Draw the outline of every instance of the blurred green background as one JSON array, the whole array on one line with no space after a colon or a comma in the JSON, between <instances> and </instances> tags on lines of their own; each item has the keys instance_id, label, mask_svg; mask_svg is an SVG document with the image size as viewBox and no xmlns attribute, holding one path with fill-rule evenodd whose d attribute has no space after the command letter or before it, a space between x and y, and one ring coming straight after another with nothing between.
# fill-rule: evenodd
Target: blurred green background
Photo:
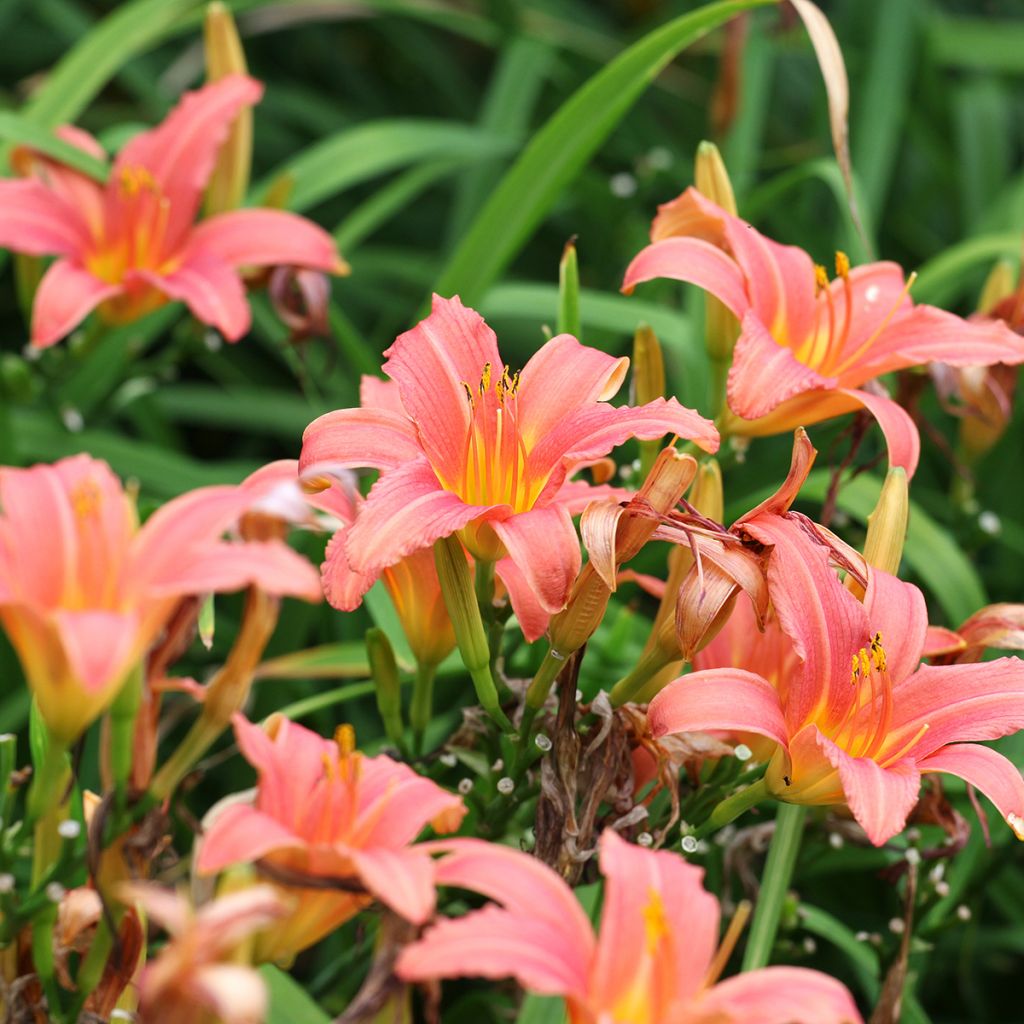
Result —
<instances>
[{"instance_id":1,"label":"blurred green background","mask_svg":"<svg viewBox=\"0 0 1024 1024\"><path fill-rule=\"evenodd\" d=\"M269 459L297 456L303 427L323 410L356 404L359 375L378 371L382 349L420 317L432 287L465 289L449 262L498 183L528 141L580 86L635 41L697 5L639 0L616 2L449 3L439 0L262 3L234 2L251 70L268 88L255 117L254 202L284 173L293 181L289 204L334 232L354 273L333 283L330 338L293 345L263 294L253 296L254 331L230 349L172 307L103 336L86 332L31 359L10 259L0 277L0 459L18 465L88 450L139 482L144 508L196 485L237 480ZM585 341L627 355L636 324L649 321L665 346L671 390L690 406L707 407L701 296L668 283L646 286L632 299L617 294L623 269L642 244L655 209L691 183L696 144L707 137L721 145L743 215L778 240L799 244L825 265L840 247L857 261L885 257L922 272L913 296L968 314L995 258L1019 256L1024 218L1024 3L1007 0L826 0L822 5L842 45L851 84L850 146L866 241L853 230L832 151L822 77L801 25L790 9L761 9L733 29L713 31L672 63L608 132L582 170L541 204L539 227L508 243L508 266L466 282L464 297L486 314L512 367L522 365L556 319L558 259L568 238L578 239ZM132 131L156 122L202 76L201 5L175 0L109 4L64 0L0 0L0 106L47 126L74 119L115 150ZM957 425L926 385L920 405L936 436L925 437L904 575L924 586L934 621L955 625L984 602L1024 598L1021 415L979 469L972 499L953 501L955 470L945 447ZM950 893L925 882L926 916L911 949L912 998L904 1020L1020 1022L1019 977L1024 945L1024 857L998 822L987 850L979 828L948 874ZM883 924L900 915L900 900L879 872L893 853L807 842L797 876L801 898L835 917L791 918L791 955L837 972L869 999L898 939ZM350 666L321 681L305 675L259 684L254 715L324 691L336 694L306 721L328 732L339 716L339 672L360 676L360 637L370 617L289 605L270 653L343 642ZM332 1011L357 984L367 944L354 925L297 964L297 974ZM644 641L645 600L624 591L587 660L591 685L610 679ZM774 485L788 463L788 439L759 440L727 476L727 505L738 515ZM838 526L856 543L879 488L877 470L842 490ZM21 728L26 704L12 655L4 648L0 728ZM470 986L445 1021L507 1019L510 1011ZM188 802L198 809L252 778L234 758ZM228 648L237 602L218 604L217 642L211 655L196 651L188 669L200 674ZM838 462L845 450L844 423L812 429L822 465ZM364 697L343 707L367 741L379 734L372 702ZM462 697L441 684L440 700L450 727ZM867 464L882 451L874 430L858 459ZM306 536L297 542L316 559L323 540ZM823 496L826 477L817 476L807 509ZM370 612L390 629L386 606L376 600Z\"/></svg>"}]
</instances>

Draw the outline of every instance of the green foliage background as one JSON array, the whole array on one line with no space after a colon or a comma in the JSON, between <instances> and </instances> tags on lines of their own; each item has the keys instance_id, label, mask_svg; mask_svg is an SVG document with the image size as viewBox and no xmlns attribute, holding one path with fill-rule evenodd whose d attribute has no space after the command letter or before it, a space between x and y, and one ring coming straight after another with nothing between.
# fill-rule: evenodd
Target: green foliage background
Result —
<instances>
[{"instance_id":1,"label":"green foliage background","mask_svg":"<svg viewBox=\"0 0 1024 1024\"><path fill-rule=\"evenodd\" d=\"M144 507L204 483L235 481L272 458L297 456L303 426L323 410L356 404L359 374L378 371L381 351L419 317L432 288L461 293L492 322L509 362L521 366L557 315L557 262L567 238L578 237L584 339L623 354L640 319L653 325L666 348L670 386L685 404L707 408L700 296L664 282L627 299L617 294L623 268L644 242L654 208L691 182L696 143L715 137L733 177L741 213L775 238L801 245L826 265L839 247L855 259L890 258L921 271L914 296L967 313L994 258L1018 256L1024 219L1024 5L1013 0L836 0L822 3L842 45L851 80L851 143L866 242L852 228L832 154L821 75L799 22L772 7L750 15L734 119L718 137L709 117L725 35L713 31L672 63L624 114L595 104L546 140L534 176L477 219L515 158L578 88L630 45L696 5L652 0L455 3L406 0L275 4L234 2L252 71L268 88L256 115L254 200L283 172L294 178L290 205L334 231L354 274L333 284L332 340L292 348L264 296L254 296L254 333L230 351L172 307L105 335L85 333L30 360L10 260L0 278L0 458L21 465L87 450L139 482ZM64 0L0 1L0 108L0 136L13 142L72 119L116 149L132 130L156 122L201 75L200 5L190 0L137 0L119 5ZM997 821L987 849L979 828L947 873L948 896L924 881L925 908L915 931L905 1021L1019 1021L1020 958L1024 953L1024 855ZM929 391L922 406L938 437L926 438L903 574L924 587L934 621L954 626L982 603L1024 598L1021 415L980 468L973 501L954 501L954 472L943 446L956 424ZM902 912L895 889L877 873L898 854L813 841L802 850L786 942L790 956L843 976L870 1005L898 942L886 924ZM386 602L371 598L366 612L348 616L296 604L286 608L271 655L333 643L316 678L309 663L287 665L257 687L253 716L304 700L304 721L327 732L344 716L371 748L380 732L367 684L360 637L371 618L395 635ZM329 1012L337 1012L361 981L371 938L352 925L299 961L293 974ZM586 686L613 679L644 639L645 599L624 591L588 654ZM782 438L758 442L728 477L727 503L738 514L782 476L790 444ZM516 1003L511 989L459 986L445 1021L507 1020ZM0 730L24 730L28 704L13 654L0 649ZM229 757L184 800L195 811L252 781L245 763ZM839 504L855 542L880 480L869 472L844 489ZM228 649L239 605L218 602L215 650L194 652L190 669L200 675ZM296 991L275 980L275 1020L318 1019ZM840 459L842 424L811 430L824 466ZM438 731L450 730L466 697L441 679ZM556 1020L542 1001L528 1001L520 1021ZM806 492L809 512L823 496L828 476L819 471ZM301 536L296 542L317 559L322 540ZM708 884L720 892L719 866L711 855ZM1009 741L1002 749L1024 763L1024 744ZM861 461L881 450L874 432Z\"/></svg>"}]
</instances>

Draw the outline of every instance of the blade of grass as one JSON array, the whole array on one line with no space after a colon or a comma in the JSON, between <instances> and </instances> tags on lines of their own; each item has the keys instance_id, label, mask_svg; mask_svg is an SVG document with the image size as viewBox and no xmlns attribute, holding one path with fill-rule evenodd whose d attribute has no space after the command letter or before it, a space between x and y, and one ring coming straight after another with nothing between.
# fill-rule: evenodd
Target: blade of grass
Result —
<instances>
[{"instance_id":1,"label":"blade of grass","mask_svg":"<svg viewBox=\"0 0 1024 1024\"><path fill-rule=\"evenodd\" d=\"M459 293L467 304L477 302L526 241L557 200L563 189L571 182L658 73L684 48L736 14L764 4L764 0L723 0L681 16L638 41L590 79L539 130L490 197L438 279L435 291L447 295Z\"/></svg>"}]
</instances>

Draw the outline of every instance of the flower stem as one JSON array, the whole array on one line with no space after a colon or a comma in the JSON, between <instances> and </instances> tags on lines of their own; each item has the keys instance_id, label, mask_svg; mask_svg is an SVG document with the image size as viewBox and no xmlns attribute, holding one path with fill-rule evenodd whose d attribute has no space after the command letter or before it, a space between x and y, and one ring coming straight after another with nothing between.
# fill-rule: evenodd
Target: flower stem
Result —
<instances>
[{"instance_id":1,"label":"flower stem","mask_svg":"<svg viewBox=\"0 0 1024 1024\"><path fill-rule=\"evenodd\" d=\"M706 821L697 829L696 836L701 839L720 829L734 820L747 810L755 806L769 796L766 780L762 778L717 804Z\"/></svg>"},{"instance_id":2,"label":"flower stem","mask_svg":"<svg viewBox=\"0 0 1024 1024\"><path fill-rule=\"evenodd\" d=\"M458 538L453 535L437 540L434 545L434 556L443 598L453 627L462 660L473 682L479 702L503 731L512 733L513 726L501 708L498 692L491 671L491 653L466 555ZM477 580L489 576L488 571L481 566L489 563L477 563Z\"/></svg>"},{"instance_id":3,"label":"flower stem","mask_svg":"<svg viewBox=\"0 0 1024 1024\"><path fill-rule=\"evenodd\" d=\"M525 701L527 709L532 710L531 718L544 704L556 677L564 666L566 661L565 656L561 655L553 649L549 649L528 688Z\"/></svg>"},{"instance_id":4,"label":"flower stem","mask_svg":"<svg viewBox=\"0 0 1024 1024\"><path fill-rule=\"evenodd\" d=\"M413 684L413 689L409 713L413 737L414 750L418 754L422 753L424 735L433 715L433 691L437 665L418 662Z\"/></svg>"},{"instance_id":5,"label":"flower stem","mask_svg":"<svg viewBox=\"0 0 1024 1024\"><path fill-rule=\"evenodd\" d=\"M756 904L749 940L745 950L742 965L744 971L756 970L768 964L778 929L780 915L795 865L807 812L804 805L781 803L778 810L775 829L765 866L761 887Z\"/></svg>"},{"instance_id":6,"label":"flower stem","mask_svg":"<svg viewBox=\"0 0 1024 1024\"><path fill-rule=\"evenodd\" d=\"M674 660L678 660L678 654L674 659L665 653L660 646L655 645L642 654L640 659L632 670L611 688L610 697L612 704L617 707L637 698L654 676Z\"/></svg>"},{"instance_id":7,"label":"flower stem","mask_svg":"<svg viewBox=\"0 0 1024 1024\"><path fill-rule=\"evenodd\" d=\"M124 812L127 801L127 791L132 769L136 718L141 702L143 679L141 664L128 674L110 709L110 766L115 795L115 806L119 815Z\"/></svg>"}]
</instances>

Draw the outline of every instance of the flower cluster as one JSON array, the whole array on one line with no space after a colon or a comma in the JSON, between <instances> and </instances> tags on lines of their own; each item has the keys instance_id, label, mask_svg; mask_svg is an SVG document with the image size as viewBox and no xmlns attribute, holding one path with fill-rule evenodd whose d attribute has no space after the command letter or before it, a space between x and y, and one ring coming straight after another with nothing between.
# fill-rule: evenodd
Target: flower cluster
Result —
<instances>
[{"instance_id":1,"label":"flower cluster","mask_svg":"<svg viewBox=\"0 0 1024 1024\"><path fill-rule=\"evenodd\" d=\"M885 386L897 372L938 363L996 417L966 445L980 459L1007 421L1013 389L996 387L1024 357L1017 303L1002 298L972 320L910 300L912 281L891 261L854 267L837 252L833 279L802 250L766 237L694 186L656 213L649 243L625 268L624 293L658 277L696 285L708 293L709 359L724 371L708 417L666 394L658 340L642 331L636 364L558 332L518 366L502 357L494 330L456 295L434 295L430 311L384 351L380 374L362 377L358 404L313 418L289 458L268 464L239 483L198 488L152 509L147 494L86 452L31 466L0 466L0 623L25 677L31 771L12 737L0 736L0 1001L11 1020L262 1023L271 1011L266 982L322 941L367 968L342 1020L410 1020L417 999L434 1020L451 978L513 979L524 992L561 999L571 1024L861 1024L867 1002L775 940L801 836L846 835L871 857L881 847L914 879L923 853L905 840L908 820L949 833L927 855L955 856L954 827L970 827L930 776L955 776L988 798L1014 835L1024 840L1024 777L1010 756L988 743L1024 730L1024 662L1012 652L1024 648L1024 605L981 607L956 629L931 624L923 590L899 577L920 440L916 421ZM89 317L92 331L141 319L172 300L234 342L251 326L246 287L285 294L294 279L315 308L304 318L280 301L292 330L326 324L327 275L348 272L331 235L284 209L237 208L247 182L244 121L263 88L238 65L226 10L214 5L209 35L226 70L120 149L102 183L44 151L15 149L14 178L0 182L0 244L27 257L53 256L32 301L31 344L51 347ZM835 469L818 519L799 510L817 454L805 429L862 410L880 425L890 465L865 534L844 534L830 510L856 449ZM792 464L771 495L729 522L737 451L770 434L793 434ZM323 614L366 648L341 643L266 658L285 601L327 598ZM741 936L751 907L721 873L735 820L773 833L748 940ZM309 680L325 665L360 682L290 703L254 683L277 672ZM253 785L202 804L221 758L240 752ZM98 163L107 159L95 138L67 126L56 137ZM209 654L216 594L218 603L231 641ZM323 559L319 570L288 543L296 530ZM368 707L337 707L372 692L381 722L376 736ZM177 819L195 826L192 848L182 848ZM906 980L906 949L885 990ZM625 604L618 592L637 582L646 593ZM632 400L613 404L632 369Z\"/></svg>"}]
</instances>

